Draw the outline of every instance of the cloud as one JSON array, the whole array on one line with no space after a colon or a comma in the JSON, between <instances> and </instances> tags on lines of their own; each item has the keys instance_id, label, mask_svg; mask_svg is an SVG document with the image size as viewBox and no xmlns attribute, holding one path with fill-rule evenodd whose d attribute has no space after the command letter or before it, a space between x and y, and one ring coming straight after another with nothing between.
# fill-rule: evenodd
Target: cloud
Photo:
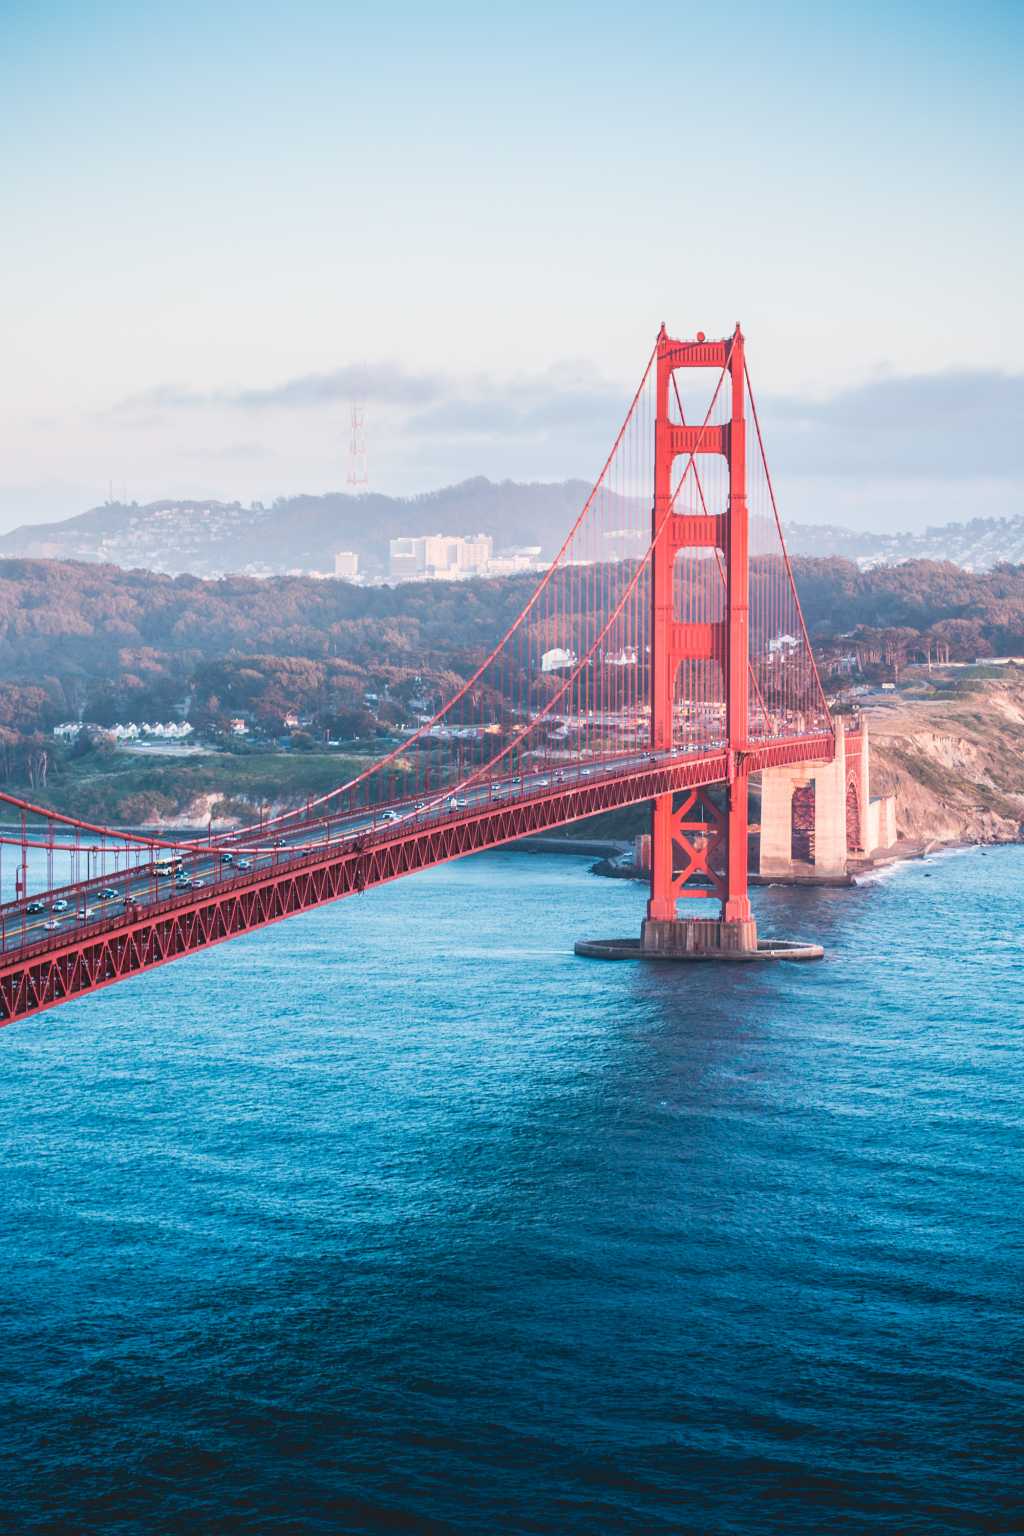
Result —
<instances>
[{"instance_id":1,"label":"cloud","mask_svg":"<svg viewBox=\"0 0 1024 1536\"><path fill-rule=\"evenodd\" d=\"M463 376L411 372L393 364L351 364L326 373L299 376L271 386L231 390L197 391L164 384L125 400L114 407L114 413L124 424L152 426L160 416L216 410L246 413L267 410L303 412L357 400L395 412L401 435L411 439L541 441L569 433L578 438L616 431L630 394L602 379L583 363L564 362L540 373L501 378L482 374Z\"/></svg>"},{"instance_id":2,"label":"cloud","mask_svg":"<svg viewBox=\"0 0 1024 1536\"><path fill-rule=\"evenodd\" d=\"M357 399L399 405L422 405L444 395L447 385L440 375L410 373L399 366L380 363L347 365L325 373L301 375L267 387L200 391L169 385L161 385L120 402L114 409L117 413L135 414L140 411L175 411L205 409L216 407L247 411L263 409L309 409Z\"/></svg>"},{"instance_id":3,"label":"cloud","mask_svg":"<svg viewBox=\"0 0 1024 1536\"><path fill-rule=\"evenodd\" d=\"M276 410L300 415L354 400L367 401L389 419L391 440L472 445L519 444L519 453L574 441L590 461L617 429L630 394L630 387L610 382L583 362L564 362L542 372L507 377L416 372L390 362L347 364L329 372L301 375L270 386L202 391L160 385L115 407L123 422L152 424L155 416L209 410L249 413ZM935 375L887 375L823 398L766 395L760 407L770 466L787 477L871 481L915 478L919 480L1024 479L1024 377L990 370L951 370ZM466 461L466 473L478 471L481 463Z\"/></svg>"},{"instance_id":4,"label":"cloud","mask_svg":"<svg viewBox=\"0 0 1024 1536\"><path fill-rule=\"evenodd\" d=\"M770 465L792 475L871 478L1024 479L1024 376L988 370L952 370L938 374L889 376L844 391L820 401L768 396L761 410Z\"/></svg>"},{"instance_id":5,"label":"cloud","mask_svg":"<svg viewBox=\"0 0 1024 1536\"><path fill-rule=\"evenodd\" d=\"M407 433L453 438L519 439L528 438L542 439L569 431L589 437L597 430L616 429L628 402L628 394L577 365L560 365L537 375L501 380L483 377L470 381L455 381L446 397L413 414L405 423Z\"/></svg>"}]
</instances>

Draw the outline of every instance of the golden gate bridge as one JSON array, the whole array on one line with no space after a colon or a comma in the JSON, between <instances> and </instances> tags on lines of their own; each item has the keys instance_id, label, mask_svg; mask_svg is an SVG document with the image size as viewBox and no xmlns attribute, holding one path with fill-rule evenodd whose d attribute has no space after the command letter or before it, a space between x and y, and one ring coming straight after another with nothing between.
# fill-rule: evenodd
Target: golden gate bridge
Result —
<instances>
[{"instance_id":1,"label":"golden gate bridge","mask_svg":"<svg viewBox=\"0 0 1024 1536\"><path fill-rule=\"evenodd\" d=\"M751 776L773 768L834 758L835 735L804 623L786 550L740 327L724 339L673 340L662 326L602 471L549 567L503 637L429 719L364 771L301 807L207 839L159 838L86 822L10 794L0 794L17 827L0 834L0 880L14 862L14 898L0 904L0 1023L9 1023L297 913L426 868L622 806L652 801L650 896L638 954L753 957L760 947L748 897L748 791ZM691 896L717 899L719 916L681 920L679 901Z\"/></svg>"}]
</instances>

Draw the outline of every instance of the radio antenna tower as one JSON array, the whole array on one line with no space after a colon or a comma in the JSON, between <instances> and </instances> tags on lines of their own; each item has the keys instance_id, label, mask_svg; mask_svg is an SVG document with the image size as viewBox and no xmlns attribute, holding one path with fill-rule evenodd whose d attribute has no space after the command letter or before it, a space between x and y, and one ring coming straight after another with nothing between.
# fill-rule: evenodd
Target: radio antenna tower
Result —
<instances>
[{"instance_id":1,"label":"radio antenna tower","mask_svg":"<svg viewBox=\"0 0 1024 1536\"><path fill-rule=\"evenodd\" d=\"M349 448L349 466L347 480L349 487L364 488L368 486L368 468L365 429L365 405L361 403L353 403L351 409L351 424Z\"/></svg>"}]
</instances>

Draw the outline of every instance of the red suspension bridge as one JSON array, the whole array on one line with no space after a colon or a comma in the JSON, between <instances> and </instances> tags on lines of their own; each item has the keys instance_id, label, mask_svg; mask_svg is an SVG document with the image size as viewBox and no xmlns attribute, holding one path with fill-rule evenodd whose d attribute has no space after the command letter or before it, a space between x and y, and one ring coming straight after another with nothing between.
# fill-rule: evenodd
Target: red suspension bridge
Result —
<instances>
[{"instance_id":1,"label":"red suspension bridge","mask_svg":"<svg viewBox=\"0 0 1024 1536\"><path fill-rule=\"evenodd\" d=\"M206 840L161 839L83 822L10 795L0 795L17 828L0 834L0 882L14 874L14 898L0 904L0 1022L8 1023L294 914L425 868L621 806L652 801L651 891L641 949L647 953L754 954L759 944L747 894L748 779L767 769L834 757L835 739L787 558L740 329L723 340L672 340L662 328L601 474L549 568L501 640L431 718L366 770L297 810ZM711 895L720 902L720 917L688 923L678 919L680 898Z\"/></svg>"}]
</instances>

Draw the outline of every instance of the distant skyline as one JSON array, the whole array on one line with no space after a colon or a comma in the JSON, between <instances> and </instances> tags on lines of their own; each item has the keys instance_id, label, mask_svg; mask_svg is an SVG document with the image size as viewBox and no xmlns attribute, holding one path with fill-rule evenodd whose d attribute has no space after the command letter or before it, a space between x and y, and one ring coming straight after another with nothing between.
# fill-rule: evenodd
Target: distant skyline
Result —
<instances>
[{"instance_id":1,"label":"distant skyline","mask_svg":"<svg viewBox=\"0 0 1024 1536\"><path fill-rule=\"evenodd\" d=\"M624 14L606 4L357 8L324 3L57 4L7 10L0 74L9 137L3 162L5 363L0 372L0 528L72 515L126 485L129 498L262 499L345 487L350 399L367 401L370 488L407 495L471 476L544 480L595 475L662 318L676 334L723 333L742 320L784 512L790 520L901 528L1024 511L1022 213L1019 197L1024 14L1018 5L734 5L721 14L642 2Z\"/></svg>"}]
</instances>

